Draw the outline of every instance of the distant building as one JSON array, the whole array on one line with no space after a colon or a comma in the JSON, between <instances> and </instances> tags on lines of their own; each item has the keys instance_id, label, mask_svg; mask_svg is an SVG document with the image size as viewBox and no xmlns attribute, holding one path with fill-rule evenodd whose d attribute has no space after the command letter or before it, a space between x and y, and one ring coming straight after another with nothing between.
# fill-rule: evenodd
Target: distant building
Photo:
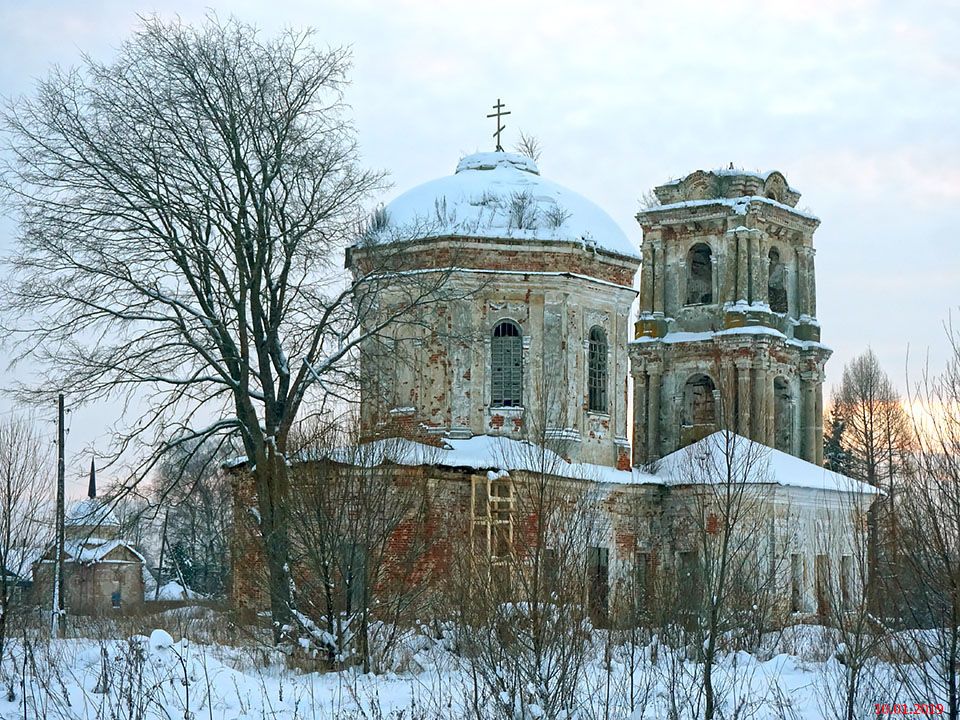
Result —
<instances>
[{"instance_id":1,"label":"distant building","mask_svg":"<svg viewBox=\"0 0 960 720\"><path fill-rule=\"evenodd\" d=\"M107 504L96 497L95 477L91 468L91 481L88 499L78 502L70 508L65 517L64 572L64 605L68 614L101 615L138 609L144 602L144 557L135 547L120 537L120 522ZM33 568L34 599L43 605L52 603L55 545L49 547Z\"/></svg>"}]
</instances>

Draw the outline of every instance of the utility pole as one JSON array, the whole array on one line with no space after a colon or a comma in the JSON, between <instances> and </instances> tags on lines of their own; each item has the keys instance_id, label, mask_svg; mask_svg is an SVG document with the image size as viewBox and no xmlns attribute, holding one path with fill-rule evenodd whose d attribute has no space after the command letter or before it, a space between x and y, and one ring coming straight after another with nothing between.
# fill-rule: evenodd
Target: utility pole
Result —
<instances>
[{"instance_id":1,"label":"utility pole","mask_svg":"<svg viewBox=\"0 0 960 720\"><path fill-rule=\"evenodd\" d=\"M63 637L65 629L63 625L64 607L64 586L63 557L65 549L65 423L64 396L62 392L58 396L58 421L57 438L58 456L57 479L56 530L54 570L51 637Z\"/></svg>"}]
</instances>

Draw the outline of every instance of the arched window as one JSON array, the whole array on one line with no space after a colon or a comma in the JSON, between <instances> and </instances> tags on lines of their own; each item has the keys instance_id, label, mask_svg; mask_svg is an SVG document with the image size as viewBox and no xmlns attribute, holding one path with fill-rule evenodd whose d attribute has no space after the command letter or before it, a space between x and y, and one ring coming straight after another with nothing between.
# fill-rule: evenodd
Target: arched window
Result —
<instances>
[{"instance_id":1,"label":"arched window","mask_svg":"<svg viewBox=\"0 0 960 720\"><path fill-rule=\"evenodd\" d=\"M788 310L788 305L786 287L786 273L784 265L781 261L779 251L775 248L771 248L769 252L768 295L771 310L778 313L786 313Z\"/></svg>"},{"instance_id":2,"label":"arched window","mask_svg":"<svg viewBox=\"0 0 960 720\"><path fill-rule=\"evenodd\" d=\"M590 329L588 347L588 408L590 412L608 413L607 388L608 377L607 362L608 345L606 333L601 327L597 326Z\"/></svg>"},{"instance_id":3,"label":"arched window","mask_svg":"<svg viewBox=\"0 0 960 720\"><path fill-rule=\"evenodd\" d=\"M712 282L712 253L710 247L702 242L690 247L687 260L687 284L686 305L705 304L713 303Z\"/></svg>"},{"instance_id":4,"label":"arched window","mask_svg":"<svg viewBox=\"0 0 960 720\"><path fill-rule=\"evenodd\" d=\"M519 326L512 321L504 320L497 324L493 330L491 345L491 405L495 407L520 407L522 403L522 338Z\"/></svg>"},{"instance_id":5,"label":"arched window","mask_svg":"<svg viewBox=\"0 0 960 720\"><path fill-rule=\"evenodd\" d=\"M715 384L709 376L702 374L690 376L684 387L683 424L689 427L697 426L714 425L716 421L714 392Z\"/></svg>"}]
</instances>

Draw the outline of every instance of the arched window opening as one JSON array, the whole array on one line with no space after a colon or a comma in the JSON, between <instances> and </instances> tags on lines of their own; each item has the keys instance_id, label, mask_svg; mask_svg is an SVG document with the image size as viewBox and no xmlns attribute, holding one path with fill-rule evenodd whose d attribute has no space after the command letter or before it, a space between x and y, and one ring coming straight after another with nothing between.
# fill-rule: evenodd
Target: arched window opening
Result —
<instances>
[{"instance_id":1,"label":"arched window opening","mask_svg":"<svg viewBox=\"0 0 960 720\"><path fill-rule=\"evenodd\" d=\"M687 261L688 268L686 301L686 305L708 304L713 302L712 281L712 253L710 247L703 243L698 243L689 250Z\"/></svg>"},{"instance_id":2,"label":"arched window opening","mask_svg":"<svg viewBox=\"0 0 960 720\"><path fill-rule=\"evenodd\" d=\"M519 326L513 322L505 320L497 324L493 330L491 345L491 404L495 407L520 407L522 403L522 336Z\"/></svg>"},{"instance_id":3,"label":"arched window opening","mask_svg":"<svg viewBox=\"0 0 960 720\"><path fill-rule=\"evenodd\" d=\"M607 360L608 345L606 333L601 327L595 326L590 330L588 348L588 408L590 412L608 413L607 384L608 379Z\"/></svg>"},{"instance_id":4,"label":"arched window opening","mask_svg":"<svg viewBox=\"0 0 960 720\"><path fill-rule=\"evenodd\" d=\"M779 251L775 248L771 248L769 252L768 297L771 310L778 313L786 313L788 310L788 304L786 286L786 272L784 264L781 261Z\"/></svg>"},{"instance_id":5,"label":"arched window opening","mask_svg":"<svg viewBox=\"0 0 960 720\"><path fill-rule=\"evenodd\" d=\"M774 448L788 453L792 452L793 426L793 410L794 404L792 394L788 380L781 376L777 376L774 381Z\"/></svg>"},{"instance_id":6,"label":"arched window opening","mask_svg":"<svg viewBox=\"0 0 960 720\"><path fill-rule=\"evenodd\" d=\"M684 387L683 424L688 427L716 425L715 401L715 384L709 376L702 374L697 374L688 379Z\"/></svg>"}]
</instances>

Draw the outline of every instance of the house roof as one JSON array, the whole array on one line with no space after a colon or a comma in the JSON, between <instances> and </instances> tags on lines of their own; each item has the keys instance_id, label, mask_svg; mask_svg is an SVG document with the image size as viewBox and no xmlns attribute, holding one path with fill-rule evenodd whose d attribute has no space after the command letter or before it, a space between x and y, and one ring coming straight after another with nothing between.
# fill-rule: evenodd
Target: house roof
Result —
<instances>
[{"instance_id":1,"label":"house roof","mask_svg":"<svg viewBox=\"0 0 960 720\"><path fill-rule=\"evenodd\" d=\"M880 492L877 488L789 454L735 434L719 431L668 455L657 462L655 474L668 484L675 485L717 483L729 477L739 482L766 484L873 495Z\"/></svg>"},{"instance_id":2,"label":"house roof","mask_svg":"<svg viewBox=\"0 0 960 720\"><path fill-rule=\"evenodd\" d=\"M466 439L443 438L443 447L436 447L400 438L377 440L352 448L341 448L325 455L328 459L345 464L371 467L388 463L411 466L430 465L470 468L474 470L508 474L513 471L542 472L573 479L615 484L680 486L714 482L729 475L738 481L839 492L878 494L876 488L804 460L733 433L720 431L663 458L648 469L635 468L625 471L602 465L568 462L555 452L526 441L497 436L481 435Z\"/></svg>"},{"instance_id":3,"label":"house roof","mask_svg":"<svg viewBox=\"0 0 960 720\"><path fill-rule=\"evenodd\" d=\"M137 562L146 563L145 558L134 546L123 540L92 537L79 539L68 538L64 544L64 558L66 562L74 562L84 565L90 565L100 563ZM52 562L53 546L47 548L43 558L38 562Z\"/></svg>"}]
</instances>

